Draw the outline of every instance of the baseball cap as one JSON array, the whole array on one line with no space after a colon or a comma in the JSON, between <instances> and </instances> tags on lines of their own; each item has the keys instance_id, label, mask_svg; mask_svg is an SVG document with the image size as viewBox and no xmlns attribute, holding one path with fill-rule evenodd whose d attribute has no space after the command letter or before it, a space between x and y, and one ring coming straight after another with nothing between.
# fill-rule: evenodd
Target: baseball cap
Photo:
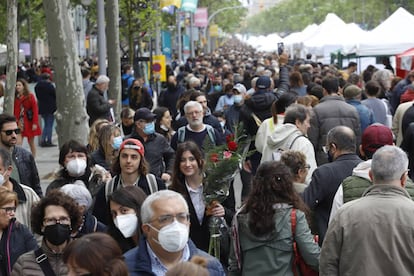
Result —
<instances>
[{"instance_id":1,"label":"baseball cap","mask_svg":"<svg viewBox=\"0 0 414 276\"><path fill-rule=\"evenodd\" d=\"M153 120L156 116L156 114L152 113L148 108L144 107L142 108L138 108L140 109L136 110L134 117L134 121L142 120L149 121Z\"/></svg>"},{"instance_id":2,"label":"baseball cap","mask_svg":"<svg viewBox=\"0 0 414 276\"><path fill-rule=\"evenodd\" d=\"M375 124L368 126L364 131L362 137L362 142L361 144L364 151L374 152L381 147L385 145L393 145L393 136L391 130L387 127L381 124Z\"/></svg>"},{"instance_id":3,"label":"baseball cap","mask_svg":"<svg viewBox=\"0 0 414 276\"><path fill-rule=\"evenodd\" d=\"M239 93L244 94L245 94L247 90L246 91L246 87L243 84L239 83L238 83L233 86L233 90L237 90Z\"/></svg>"},{"instance_id":4,"label":"baseball cap","mask_svg":"<svg viewBox=\"0 0 414 276\"><path fill-rule=\"evenodd\" d=\"M144 146L142 144L139 140L131 138L130 138L123 141L120 146L120 152L124 149L133 149L137 150L140 155L143 156L144 156L145 152Z\"/></svg>"},{"instance_id":5,"label":"baseball cap","mask_svg":"<svg viewBox=\"0 0 414 276\"><path fill-rule=\"evenodd\" d=\"M257 79L256 83L256 87L259 89L265 89L270 88L271 84L271 81L269 77L265 76L261 76Z\"/></svg>"}]
</instances>

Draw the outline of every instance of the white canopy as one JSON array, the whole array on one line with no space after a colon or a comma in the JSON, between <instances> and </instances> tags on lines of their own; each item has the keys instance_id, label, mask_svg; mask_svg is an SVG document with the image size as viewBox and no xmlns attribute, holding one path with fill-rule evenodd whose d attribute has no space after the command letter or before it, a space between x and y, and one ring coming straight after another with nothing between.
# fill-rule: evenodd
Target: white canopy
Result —
<instances>
[{"instance_id":1,"label":"white canopy","mask_svg":"<svg viewBox=\"0 0 414 276\"><path fill-rule=\"evenodd\" d=\"M391 55L393 55L401 53L414 46L414 16L403 8L399 7L392 15L370 32L368 34L359 44L356 49L356 54L360 56Z\"/></svg>"},{"instance_id":2,"label":"white canopy","mask_svg":"<svg viewBox=\"0 0 414 276\"><path fill-rule=\"evenodd\" d=\"M312 36L304 41L304 45L308 52L315 54L319 56L329 57L330 53L340 50L342 51L354 48L358 41L367 34L366 32L359 28L359 26L353 23L347 24L340 18L336 15L330 12L326 17L325 21L318 26L318 28Z\"/></svg>"}]
</instances>

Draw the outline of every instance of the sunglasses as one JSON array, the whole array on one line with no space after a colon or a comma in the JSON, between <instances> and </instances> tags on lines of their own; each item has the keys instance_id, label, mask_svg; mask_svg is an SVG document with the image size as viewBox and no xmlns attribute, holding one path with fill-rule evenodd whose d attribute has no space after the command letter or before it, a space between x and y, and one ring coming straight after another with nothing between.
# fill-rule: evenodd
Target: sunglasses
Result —
<instances>
[{"instance_id":1,"label":"sunglasses","mask_svg":"<svg viewBox=\"0 0 414 276\"><path fill-rule=\"evenodd\" d=\"M14 129L2 131L3 132L8 136L12 135L13 131L15 134L20 134L21 132L22 131L18 128Z\"/></svg>"}]
</instances>

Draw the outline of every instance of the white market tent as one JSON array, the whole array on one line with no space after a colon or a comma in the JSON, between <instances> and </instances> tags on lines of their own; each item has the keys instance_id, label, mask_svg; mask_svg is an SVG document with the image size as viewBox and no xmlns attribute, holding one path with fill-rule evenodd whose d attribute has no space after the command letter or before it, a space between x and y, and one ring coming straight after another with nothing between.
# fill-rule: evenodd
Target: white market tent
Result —
<instances>
[{"instance_id":1,"label":"white market tent","mask_svg":"<svg viewBox=\"0 0 414 276\"><path fill-rule=\"evenodd\" d=\"M330 55L332 52L343 51L347 51L354 48L361 39L366 36L366 32L361 29L355 23L346 24L343 20L333 13L329 13L326 17L325 21L320 24L312 36L304 41L304 46L307 52L314 54L325 59L330 59Z\"/></svg>"},{"instance_id":2,"label":"white market tent","mask_svg":"<svg viewBox=\"0 0 414 276\"><path fill-rule=\"evenodd\" d=\"M265 37L264 44L260 45L259 46L258 50L261 51L270 52L277 51L278 47L278 43L282 41L281 37L277 34L276 33L272 34L269 34L269 35Z\"/></svg>"},{"instance_id":3,"label":"white market tent","mask_svg":"<svg viewBox=\"0 0 414 276\"><path fill-rule=\"evenodd\" d=\"M308 25L303 31L299 32L292 33L284 38L283 39L284 45L285 43L285 48L289 50L290 53L297 54L297 56L304 56L303 49L303 41L304 41L312 36L318 28L318 25L313 23L314 24Z\"/></svg>"},{"instance_id":4,"label":"white market tent","mask_svg":"<svg viewBox=\"0 0 414 276\"><path fill-rule=\"evenodd\" d=\"M392 15L370 32L367 35L364 39L362 39L353 52L360 56L371 56L392 55L399 54L414 46L414 16L403 8L399 7Z\"/></svg>"}]
</instances>

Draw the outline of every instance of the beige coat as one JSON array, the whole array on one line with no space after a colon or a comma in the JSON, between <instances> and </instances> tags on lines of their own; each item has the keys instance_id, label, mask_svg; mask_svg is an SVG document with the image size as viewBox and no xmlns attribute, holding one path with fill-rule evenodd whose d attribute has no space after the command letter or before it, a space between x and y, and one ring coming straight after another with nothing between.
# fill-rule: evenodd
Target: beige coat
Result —
<instances>
[{"instance_id":1,"label":"beige coat","mask_svg":"<svg viewBox=\"0 0 414 276\"><path fill-rule=\"evenodd\" d=\"M391 185L381 185L375 184L369 187L362 198L349 202L340 208L330 224L323 243L320 260L320 275L351 275L355 276L362 275L414 275L413 249L414 243L413 235L414 231L414 203L405 189Z\"/></svg>"}]
</instances>

